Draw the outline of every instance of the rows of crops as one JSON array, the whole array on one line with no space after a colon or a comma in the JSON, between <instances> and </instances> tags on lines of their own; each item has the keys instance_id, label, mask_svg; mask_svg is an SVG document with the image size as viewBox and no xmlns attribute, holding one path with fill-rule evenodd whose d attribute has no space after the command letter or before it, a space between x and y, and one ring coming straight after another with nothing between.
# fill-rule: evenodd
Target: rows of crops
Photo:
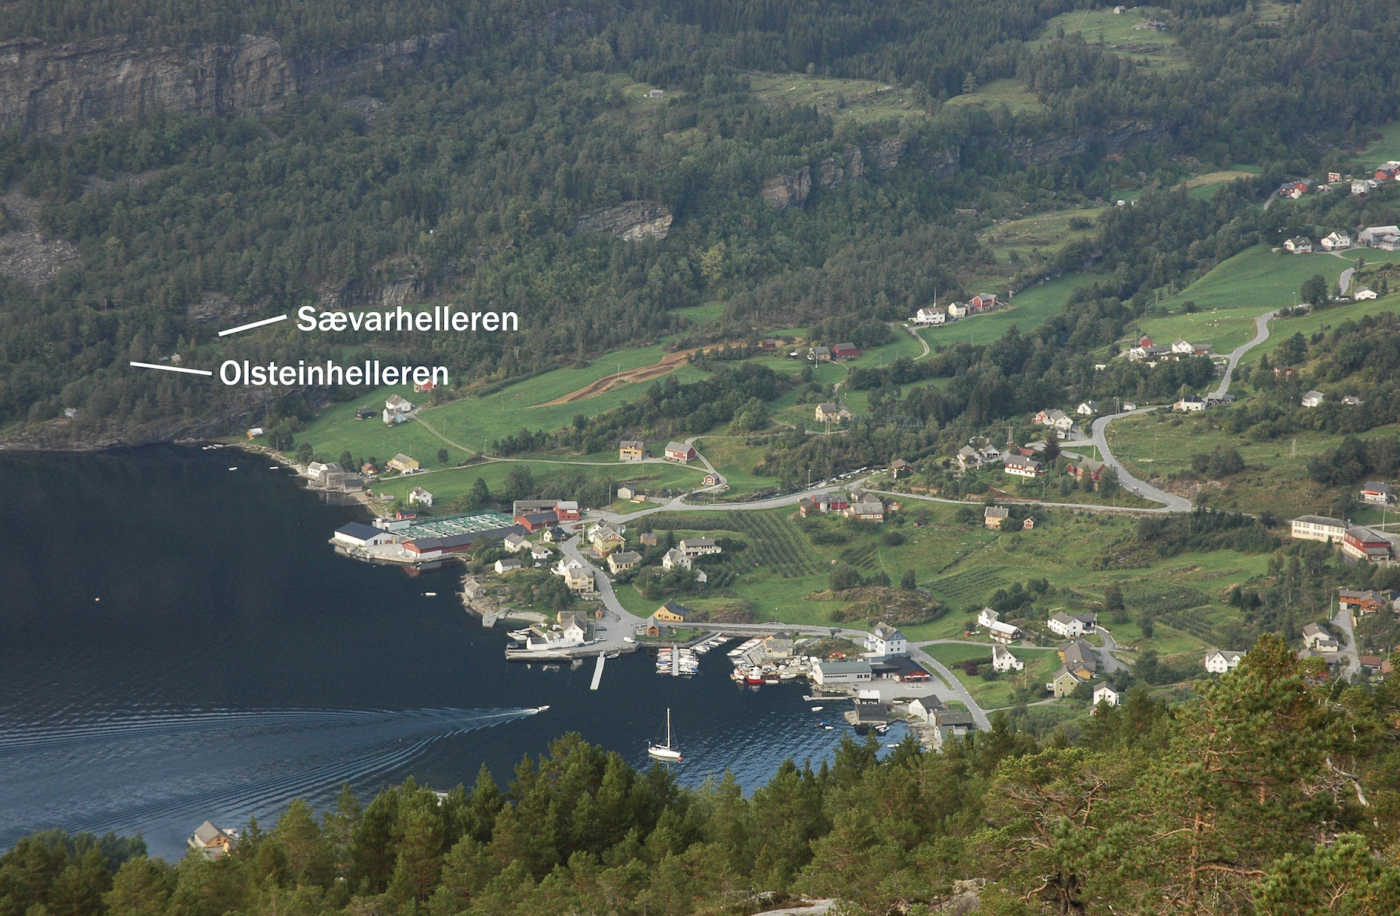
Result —
<instances>
[{"instance_id":1,"label":"rows of crops","mask_svg":"<svg viewBox=\"0 0 1400 916\"><path fill-rule=\"evenodd\" d=\"M1189 633L1206 642L1215 641L1215 629L1211 617L1213 609L1209 607L1196 607L1165 612L1156 619L1175 628Z\"/></svg>"},{"instance_id":2,"label":"rows of crops","mask_svg":"<svg viewBox=\"0 0 1400 916\"><path fill-rule=\"evenodd\" d=\"M1127 607L1133 611L1142 611L1164 620L1167 614L1201 607L1211 602L1210 596L1198 589L1188 586L1160 586L1144 585L1126 591L1124 596Z\"/></svg>"},{"instance_id":3,"label":"rows of crops","mask_svg":"<svg viewBox=\"0 0 1400 916\"><path fill-rule=\"evenodd\" d=\"M984 602L989 594L1008 582L1003 573L1005 566L985 566L965 569L952 575L938 578L928 587L950 607L955 609Z\"/></svg>"},{"instance_id":4,"label":"rows of crops","mask_svg":"<svg viewBox=\"0 0 1400 916\"><path fill-rule=\"evenodd\" d=\"M750 543L748 554L756 562L766 568L774 570L783 578L793 578L821 572L811 550L786 523L766 513L746 512L734 514L735 529L746 535Z\"/></svg>"}]
</instances>

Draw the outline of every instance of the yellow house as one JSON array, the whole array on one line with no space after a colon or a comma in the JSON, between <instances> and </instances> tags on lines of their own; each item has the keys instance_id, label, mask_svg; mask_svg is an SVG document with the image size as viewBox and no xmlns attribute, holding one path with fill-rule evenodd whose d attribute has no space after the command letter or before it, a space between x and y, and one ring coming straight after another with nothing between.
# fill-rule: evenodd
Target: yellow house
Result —
<instances>
[{"instance_id":1,"label":"yellow house","mask_svg":"<svg viewBox=\"0 0 1400 916\"><path fill-rule=\"evenodd\" d=\"M645 450L645 445L643 441L639 440L621 440L619 448L619 460L624 461L639 461L643 459Z\"/></svg>"},{"instance_id":2,"label":"yellow house","mask_svg":"<svg viewBox=\"0 0 1400 916\"><path fill-rule=\"evenodd\" d=\"M400 473L419 470L420 465L418 461L410 456L400 453L387 463L388 468L402 472Z\"/></svg>"},{"instance_id":3,"label":"yellow house","mask_svg":"<svg viewBox=\"0 0 1400 916\"><path fill-rule=\"evenodd\" d=\"M674 601L667 601L652 615L655 620L665 623L683 623L691 612L688 608Z\"/></svg>"},{"instance_id":4,"label":"yellow house","mask_svg":"<svg viewBox=\"0 0 1400 916\"><path fill-rule=\"evenodd\" d=\"M625 538L614 531L608 530L599 532L592 541L592 548L595 555L601 558L606 557L614 551L619 549L625 545Z\"/></svg>"}]
</instances>

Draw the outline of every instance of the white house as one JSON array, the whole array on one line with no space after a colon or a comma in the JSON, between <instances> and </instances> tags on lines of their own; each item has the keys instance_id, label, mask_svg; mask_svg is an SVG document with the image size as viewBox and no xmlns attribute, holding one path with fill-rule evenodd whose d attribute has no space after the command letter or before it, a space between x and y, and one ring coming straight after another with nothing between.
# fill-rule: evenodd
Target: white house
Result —
<instances>
[{"instance_id":1,"label":"white house","mask_svg":"<svg viewBox=\"0 0 1400 916\"><path fill-rule=\"evenodd\" d=\"M678 546L690 559L706 555L718 554L722 552L722 548L709 538L692 538L679 541Z\"/></svg>"},{"instance_id":2,"label":"white house","mask_svg":"<svg viewBox=\"0 0 1400 916\"><path fill-rule=\"evenodd\" d=\"M944 323L947 317L945 312L935 306L919 308L912 320L914 324L923 325L940 325Z\"/></svg>"},{"instance_id":3,"label":"white house","mask_svg":"<svg viewBox=\"0 0 1400 916\"><path fill-rule=\"evenodd\" d=\"M1246 653L1237 651L1224 651L1212 648L1204 657L1204 666L1206 671L1213 674L1224 674L1237 668Z\"/></svg>"},{"instance_id":4,"label":"white house","mask_svg":"<svg viewBox=\"0 0 1400 916\"><path fill-rule=\"evenodd\" d=\"M523 569L523 565L519 560L511 559L504 559L496 561L494 567L496 574L505 574Z\"/></svg>"},{"instance_id":5,"label":"white house","mask_svg":"<svg viewBox=\"0 0 1400 916\"><path fill-rule=\"evenodd\" d=\"M679 548L671 548L663 557L662 564L663 568L669 571L677 568L692 569L692 560Z\"/></svg>"},{"instance_id":6,"label":"white house","mask_svg":"<svg viewBox=\"0 0 1400 916\"><path fill-rule=\"evenodd\" d=\"M1387 483L1375 481L1367 481L1361 488L1360 497L1362 501L1369 504L1386 506L1393 505L1396 501L1396 497L1391 486Z\"/></svg>"},{"instance_id":7,"label":"white house","mask_svg":"<svg viewBox=\"0 0 1400 916\"><path fill-rule=\"evenodd\" d=\"M1008 474L1030 478L1035 478L1043 472L1041 464L1036 460L1016 455L1007 458L1004 464L1004 472Z\"/></svg>"},{"instance_id":8,"label":"white house","mask_svg":"<svg viewBox=\"0 0 1400 916\"><path fill-rule=\"evenodd\" d=\"M1334 231L1319 241L1321 248L1325 251L1333 251L1349 249L1353 243L1349 233Z\"/></svg>"},{"instance_id":9,"label":"white house","mask_svg":"<svg viewBox=\"0 0 1400 916\"><path fill-rule=\"evenodd\" d=\"M405 414L411 412L414 408L414 404L399 395L390 395L385 402L385 409L400 414Z\"/></svg>"},{"instance_id":10,"label":"white house","mask_svg":"<svg viewBox=\"0 0 1400 916\"><path fill-rule=\"evenodd\" d=\"M1373 179L1356 179L1351 182L1350 191L1351 195L1363 195L1379 186Z\"/></svg>"},{"instance_id":11,"label":"white house","mask_svg":"<svg viewBox=\"0 0 1400 916\"><path fill-rule=\"evenodd\" d=\"M1087 416L1091 416L1098 412L1099 406L1097 401L1089 400L1079 404L1076 411L1079 415Z\"/></svg>"},{"instance_id":12,"label":"white house","mask_svg":"<svg viewBox=\"0 0 1400 916\"><path fill-rule=\"evenodd\" d=\"M1120 694L1106 684L1099 687L1093 692L1092 699L1092 706L1097 707L1100 703L1104 703L1110 706L1119 706L1121 702Z\"/></svg>"},{"instance_id":13,"label":"white house","mask_svg":"<svg viewBox=\"0 0 1400 916\"><path fill-rule=\"evenodd\" d=\"M1073 418L1060 409L1041 410L1032 421L1037 424L1054 427L1059 433L1066 434L1072 430L1074 422Z\"/></svg>"},{"instance_id":14,"label":"white house","mask_svg":"<svg viewBox=\"0 0 1400 916\"><path fill-rule=\"evenodd\" d=\"M1205 400L1199 397L1192 395L1188 395L1173 403L1172 407L1174 411L1183 412L1195 412L1204 410L1207 405Z\"/></svg>"},{"instance_id":15,"label":"white house","mask_svg":"<svg viewBox=\"0 0 1400 916\"><path fill-rule=\"evenodd\" d=\"M1058 612L1047 620L1047 628L1057 634L1066 638L1077 638L1084 633L1084 624L1078 617L1072 616L1064 612Z\"/></svg>"},{"instance_id":16,"label":"white house","mask_svg":"<svg viewBox=\"0 0 1400 916\"><path fill-rule=\"evenodd\" d=\"M1295 539L1314 540L1326 543L1339 543L1344 540L1348 525L1345 521L1333 518L1310 515L1294 518L1291 523L1291 537Z\"/></svg>"},{"instance_id":17,"label":"white house","mask_svg":"<svg viewBox=\"0 0 1400 916\"><path fill-rule=\"evenodd\" d=\"M1357 301L1368 300L1375 300L1379 295L1374 291L1368 288L1363 288L1352 293L1352 298Z\"/></svg>"},{"instance_id":18,"label":"white house","mask_svg":"<svg viewBox=\"0 0 1400 916\"><path fill-rule=\"evenodd\" d=\"M1305 626L1302 631L1304 643L1307 647L1316 651L1326 653L1335 653L1340 651L1340 644L1317 623L1312 623Z\"/></svg>"},{"instance_id":19,"label":"white house","mask_svg":"<svg viewBox=\"0 0 1400 916\"><path fill-rule=\"evenodd\" d=\"M977 620L978 627L989 628L995 623L999 622L999 613L990 607L984 607L979 613Z\"/></svg>"},{"instance_id":20,"label":"white house","mask_svg":"<svg viewBox=\"0 0 1400 916\"><path fill-rule=\"evenodd\" d=\"M955 320L963 318L967 316L969 312L967 304L954 302L947 306L947 314L950 319Z\"/></svg>"},{"instance_id":21,"label":"white house","mask_svg":"<svg viewBox=\"0 0 1400 916\"><path fill-rule=\"evenodd\" d=\"M329 462L325 463L317 461L312 461L307 465L305 476L313 480L319 480L328 474L340 472L342 470L338 463L334 462Z\"/></svg>"},{"instance_id":22,"label":"white house","mask_svg":"<svg viewBox=\"0 0 1400 916\"><path fill-rule=\"evenodd\" d=\"M513 533L505 537L503 544L504 549L511 553L518 553L530 547L530 542L524 537L517 533Z\"/></svg>"},{"instance_id":23,"label":"white house","mask_svg":"<svg viewBox=\"0 0 1400 916\"><path fill-rule=\"evenodd\" d=\"M1312 253L1313 247L1310 239L1303 237L1296 237L1285 240L1283 247L1290 253L1295 254Z\"/></svg>"},{"instance_id":24,"label":"white house","mask_svg":"<svg viewBox=\"0 0 1400 916\"><path fill-rule=\"evenodd\" d=\"M1011 651L1001 644L994 644L992 648L992 661L993 669L998 672L1004 672L1014 670L1019 671L1024 669L1024 662L1015 656Z\"/></svg>"},{"instance_id":25,"label":"white house","mask_svg":"<svg viewBox=\"0 0 1400 916\"><path fill-rule=\"evenodd\" d=\"M917 698L911 701L908 707L910 715L919 720L926 723L931 723L937 712L943 709L942 703L932 696L927 698Z\"/></svg>"},{"instance_id":26,"label":"white house","mask_svg":"<svg viewBox=\"0 0 1400 916\"><path fill-rule=\"evenodd\" d=\"M432 493L421 487L416 487L409 493L409 503L412 505L420 505L426 507L432 507L434 498Z\"/></svg>"},{"instance_id":27,"label":"white house","mask_svg":"<svg viewBox=\"0 0 1400 916\"><path fill-rule=\"evenodd\" d=\"M1171 346L1171 352L1180 355L1190 355L1194 353L1194 346L1183 338L1179 338Z\"/></svg>"},{"instance_id":28,"label":"white house","mask_svg":"<svg viewBox=\"0 0 1400 916\"><path fill-rule=\"evenodd\" d=\"M1324 394L1315 390L1310 390L1303 395L1301 401L1302 406L1306 408L1314 408L1320 406L1324 401Z\"/></svg>"},{"instance_id":29,"label":"white house","mask_svg":"<svg viewBox=\"0 0 1400 916\"><path fill-rule=\"evenodd\" d=\"M865 639L865 648L867 657L881 659L893 656L903 656L908 654L908 650L906 638L898 629L881 622L874 629Z\"/></svg>"}]
</instances>

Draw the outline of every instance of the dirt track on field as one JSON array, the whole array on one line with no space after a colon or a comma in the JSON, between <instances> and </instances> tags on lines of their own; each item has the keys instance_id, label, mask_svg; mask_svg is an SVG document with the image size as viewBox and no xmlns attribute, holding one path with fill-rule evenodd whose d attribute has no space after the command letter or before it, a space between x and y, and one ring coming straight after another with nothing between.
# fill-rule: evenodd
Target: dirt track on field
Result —
<instances>
[{"instance_id":1,"label":"dirt track on field","mask_svg":"<svg viewBox=\"0 0 1400 916\"><path fill-rule=\"evenodd\" d=\"M588 385L555 399L533 406L537 407L552 406L577 402L591 398L622 385L648 381L667 374L686 362L691 355L703 350L716 349L721 345L717 344L707 347L693 348L668 354L654 364L609 375L595 381Z\"/></svg>"}]
</instances>

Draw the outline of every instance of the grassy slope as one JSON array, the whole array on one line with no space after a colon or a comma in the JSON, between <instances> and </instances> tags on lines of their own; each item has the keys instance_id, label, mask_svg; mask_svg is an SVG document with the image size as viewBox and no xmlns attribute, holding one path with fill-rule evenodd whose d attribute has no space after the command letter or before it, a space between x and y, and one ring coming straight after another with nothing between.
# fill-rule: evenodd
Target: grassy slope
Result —
<instances>
[{"instance_id":1,"label":"grassy slope","mask_svg":"<svg viewBox=\"0 0 1400 916\"><path fill-rule=\"evenodd\" d=\"M1081 33L1086 42L1102 47L1150 67L1171 70L1186 68L1188 63L1173 34L1134 28L1155 17L1144 7L1129 8L1124 14L1115 15L1111 9L1085 10L1066 13L1049 20L1041 38L1032 44L1042 43L1062 29L1065 34Z\"/></svg>"},{"instance_id":2,"label":"grassy slope","mask_svg":"<svg viewBox=\"0 0 1400 916\"><path fill-rule=\"evenodd\" d=\"M976 316L939 327L920 329L919 334L933 346L946 346L961 342L976 344L989 344L1000 338L1012 324L1024 332L1032 329L1065 310L1070 292L1090 279L1084 275L1075 274L1060 277L1022 291L1008 302L1008 306L990 314Z\"/></svg>"},{"instance_id":3,"label":"grassy slope","mask_svg":"<svg viewBox=\"0 0 1400 916\"><path fill-rule=\"evenodd\" d=\"M1114 453L1135 475L1163 477L1189 469L1192 455L1210 452L1216 448L1235 448L1244 460L1247 469L1227 482L1223 489L1212 488L1211 504L1254 512L1267 510L1284 517L1326 511L1339 494L1312 481L1307 474L1307 460L1336 447L1339 437L1318 431L1302 431L1270 441L1255 441L1219 429L1219 415L1207 412L1189 417L1154 414L1117 422L1110 428L1110 443ZM1395 434L1394 427L1384 427L1361 434L1362 439Z\"/></svg>"},{"instance_id":4,"label":"grassy slope","mask_svg":"<svg viewBox=\"0 0 1400 916\"><path fill-rule=\"evenodd\" d=\"M901 86L867 80L830 78L800 74L787 74L752 72L745 75L752 91L759 99L775 103L814 106L817 110L834 118L850 120L860 124L897 119L924 120L927 116L922 107L915 103L911 94Z\"/></svg>"},{"instance_id":5,"label":"grassy slope","mask_svg":"<svg viewBox=\"0 0 1400 916\"><path fill-rule=\"evenodd\" d=\"M1274 253L1262 245L1247 250L1227 260L1177 295L1164 299L1160 306L1171 311L1170 315L1146 318L1140 323L1141 331L1160 343L1169 343L1181 336L1192 342L1212 343L1222 355L1254 337L1256 316L1271 310L1296 304L1298 290L1307 279L1320 273L1334 287L1341 273L1360 253L1368 262L1400 260L1400 253L1365 250L1345 252L1342 257L1319 253L1295 256ZM1193 300L1200 311L1190 315L1180 311L1182 303Z\"/></svg>"}]
</instances>

